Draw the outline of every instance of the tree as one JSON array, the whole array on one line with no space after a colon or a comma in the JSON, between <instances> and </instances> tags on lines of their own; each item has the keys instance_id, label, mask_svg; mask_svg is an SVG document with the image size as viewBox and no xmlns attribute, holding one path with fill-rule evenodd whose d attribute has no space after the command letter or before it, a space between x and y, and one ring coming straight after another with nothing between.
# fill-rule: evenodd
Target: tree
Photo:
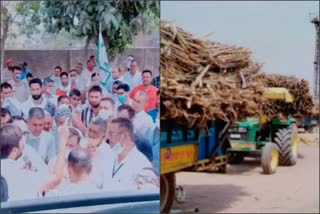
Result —
<instances>
[{"instance_id":1,"label":"tree","mask_svg":"<svg viewBox=\"0 0 320 214\"><path fill-rule=\"evenodd\" d=\"M57 33L63 30L73 34L78 37L82 38L86 37L86 43L85 47L87 50L91 42L96 43L98 39L100 26L102 33L110 57L122 52L132 44L134 36L141 32L147 32L154 28L159 28L160 14L160 10L159 1L125 1L121 0L107 1L102 0L76 1L50 0L40 2L24 1L19 3L15 10L20 14L25 17L25 23L22 27L23 32L31 34L42 23L45 27L47 32L53 33ZM34 9L30 13L30 8Z\"/></svg>"}]
</instances>

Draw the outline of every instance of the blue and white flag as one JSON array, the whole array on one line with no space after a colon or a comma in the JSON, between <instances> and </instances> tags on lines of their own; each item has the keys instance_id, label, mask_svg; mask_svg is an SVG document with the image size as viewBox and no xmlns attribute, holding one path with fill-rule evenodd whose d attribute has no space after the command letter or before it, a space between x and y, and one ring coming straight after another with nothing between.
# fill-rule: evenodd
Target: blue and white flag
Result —
<instances>
[{"instance_id":1,"label":"blue and white flag","mask_svg":"<svg viewBox=\"0 0 320 214\"><path fill-rule=\"evenodd\" d=\"M108 81L108 80L111 76L111 73L109 67L109 63L106 49L102 36L101 29L99 32L99 39L97 44L96 63L99 69L101 78L101 83L104 87L108 87L106 85Z\"/></svg>"}]
</instances>

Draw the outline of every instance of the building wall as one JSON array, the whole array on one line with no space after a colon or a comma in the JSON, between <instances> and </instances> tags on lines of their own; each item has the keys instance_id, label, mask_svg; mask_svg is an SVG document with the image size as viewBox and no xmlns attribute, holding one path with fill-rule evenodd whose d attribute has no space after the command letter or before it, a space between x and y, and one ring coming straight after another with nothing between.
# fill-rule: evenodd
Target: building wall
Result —
<instances>
[{"instance_id":1,"label":"building wall","mask_svg":"<svg viewBox=\"0 0 320 214\"><path fill-rule=\"evenodd\" d=\"M67 71L71 69L69 68L75 67L78 62L82 62L85 67L86 65L87 58L84 50L6 50L5 52L4 61L11 57L15 65L18 65L24 61L28 63L29 68L32 72L34 77L43 78L47 76L53 75L53 71L54 67L58 65L62 67L63 71ZM128 50L122 54L118 56L117 62L122 66L126 64L127 56L129 55L133 55L137 61L139 67L141 71L147 69L151 70L155 76L159 75L160 62L159 55L159 48L133 48ZM89 55L95 55L95 50L89 50Z\"/></svg>"}]
</instances>

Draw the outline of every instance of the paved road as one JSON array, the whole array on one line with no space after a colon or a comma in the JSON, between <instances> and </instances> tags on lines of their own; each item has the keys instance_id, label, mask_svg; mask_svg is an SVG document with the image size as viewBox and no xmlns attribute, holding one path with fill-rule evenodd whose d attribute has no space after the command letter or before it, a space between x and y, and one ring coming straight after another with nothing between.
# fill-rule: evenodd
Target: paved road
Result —
<instances>
[{"instance_id":1,"label":"paved road","mask_svg":"<svg viewBox=\"0 0 320 214\"><path fill-rule=\"evenodd\" d=\"M182 185L186 192L186 198L183 204L174 203L172 212L190 212L196 208L201 212L218 213L255 212L276 213L282 212L309 213L319 213L319 144L315 143L305 144L299 143L299 156L298 163L292 167L279 167L276 174L270 175L264 175L260 166L260 162L256 160L252 159L245 160L244 164L228 166L228 174L208 173L183 172L177 173L177 184Z\"/></svg>"}]
</instances>

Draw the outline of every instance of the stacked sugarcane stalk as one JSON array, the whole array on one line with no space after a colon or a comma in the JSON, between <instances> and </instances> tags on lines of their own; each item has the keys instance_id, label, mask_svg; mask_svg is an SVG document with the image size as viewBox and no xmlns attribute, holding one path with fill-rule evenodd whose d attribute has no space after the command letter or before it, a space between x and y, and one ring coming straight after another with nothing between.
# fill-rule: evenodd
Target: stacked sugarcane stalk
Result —
<instances>
[{"instance_id":1,"label":"stacked sugarcane stalk","mask_svg":"<svg viewBox=\"0 0 320 214\"><path fill-rule=\"evenodd\" d=\"M263 89L252 80L258 73L260 66L250 58L251 53L248 49L225 45L195 38L190 34L175 26L167 22L161 22L161 83L161 118L166 119L170 118L190 126L204 126L208 120L221 119L227 121L231 121L243 119L247 116L253 116L259 114L258 105Z\"/></svg>"},{"instance_id":2,"label":"stacked sugarcane stalk","mask_svg":"<svg viewBox=\"0 0 320 214\"><path fill-rule=\"evenodd\" d=\"M262 104L262 112L270 118L275 116L282 117L288 117L289 115L297 118L305 116L309 116L312 114L313 104L313 100L311 94L310 96L308 81L299 79L293 76L287 76L275 74L262 74L263 78L259 79L263 83L265 87L282 87L287 88L289 92L293 95L294 99L293 103L287 103L284 101L268 101Z\"/></svg>"},{"instance_id":3,"label":"stacked sugarcane stalk","mask_svg":"<svg viewBox=\"0 0 320 214\"><path fill-rule=\"evenodd\" d=\"M294 85L288 85L290 92L294 91L293 95L299 95L300 96L295 103L296 107L287 106L283 109L282 104L274 106L274 102L269 102L261 96L265 86L272 86L285 87L285 85L278 85L272 82L272 76L264 80L268 76L260 71L261 65L252 60L251 55L251 51L245 48L232 46L197 38L172 24L163 20L161 23L161 68L160 72L161 82L161 119L173 119L190 127L197 126L203 128L208 120L220 119L231 122L244 119L249 116L261 116L265 114L269 117L279 115L280 112L285 116L291 113L295 113L300 111L301 102L305 101L299 94L307 93L305 82L299 82L299 89L294 89Z\"/></svg>"}]
</instances>

